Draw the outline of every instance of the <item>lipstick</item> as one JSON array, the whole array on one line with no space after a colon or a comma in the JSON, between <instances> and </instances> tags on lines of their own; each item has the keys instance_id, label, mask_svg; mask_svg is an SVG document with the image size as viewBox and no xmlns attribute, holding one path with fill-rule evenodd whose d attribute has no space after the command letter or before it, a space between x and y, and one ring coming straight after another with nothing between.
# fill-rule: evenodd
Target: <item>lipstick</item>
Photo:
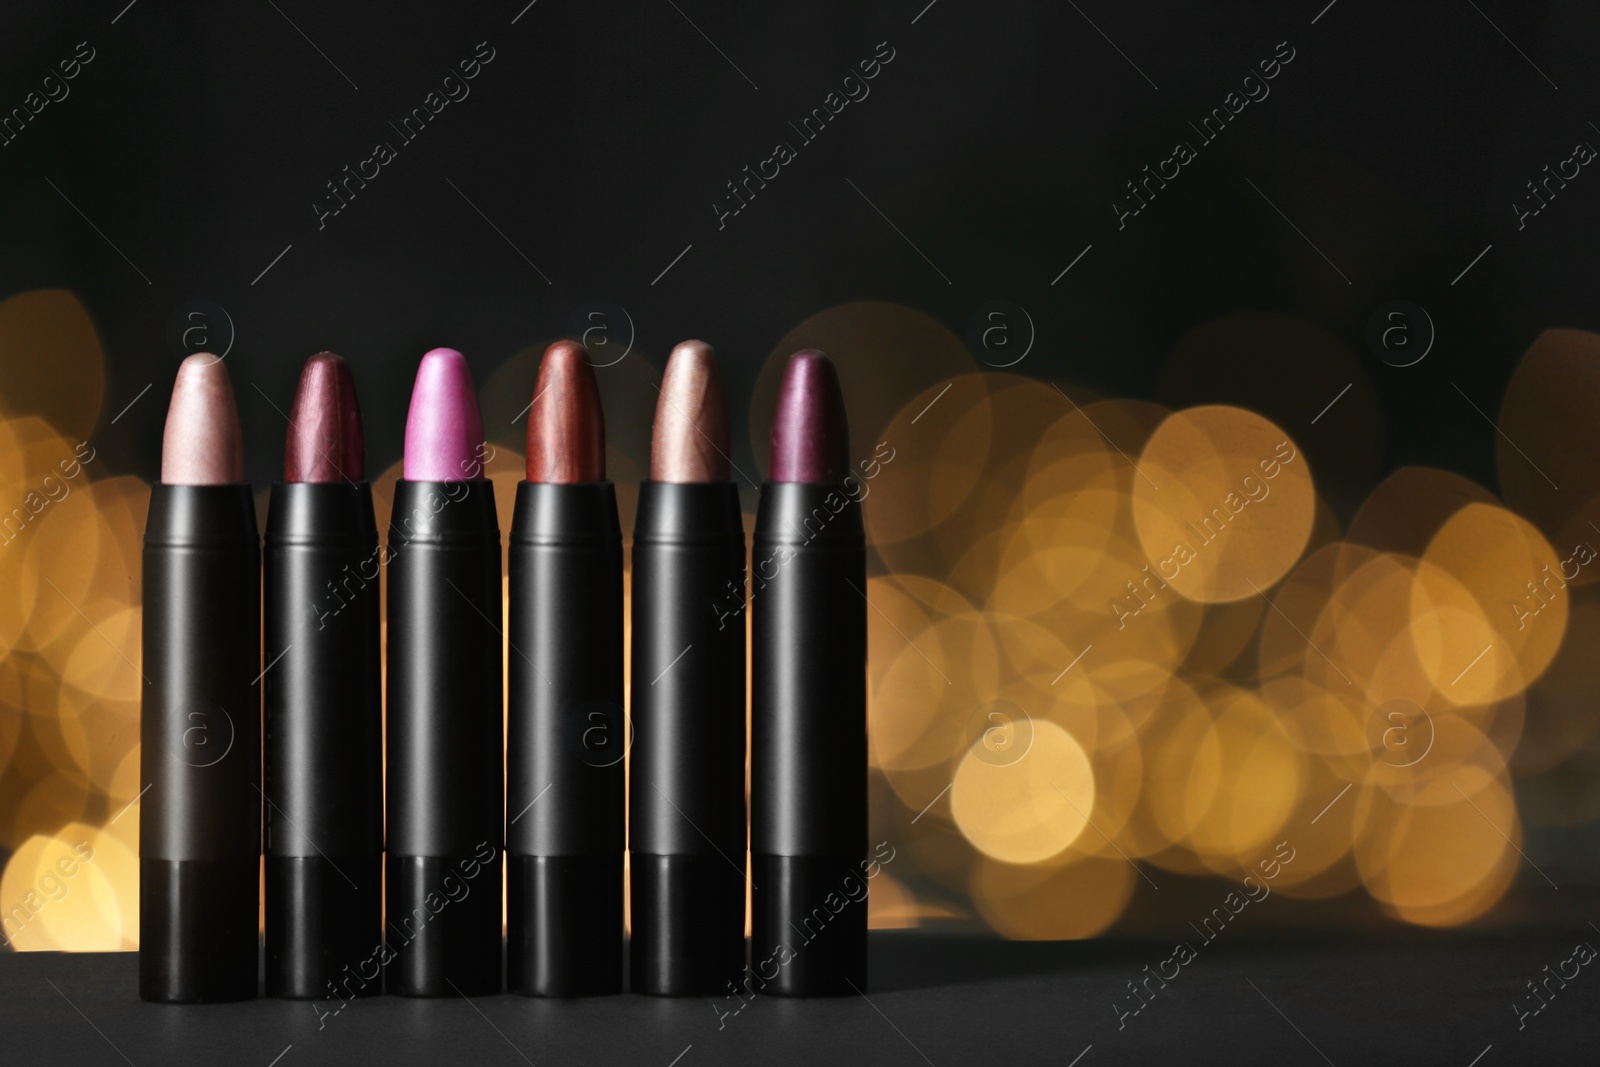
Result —
<instances>
[{"instance_id":1,"label":"lipstick","mask_svg":"<svg viewBox=\"0 0 1600 1067\"><path fill-rule=\"evenodd\" d=\"M605 474L603 415L594 376L582 345L560 340L544 352L529 415L526 480L517 487L509 555L509 690L507 769L507 977L510 990L531 995L566 997L615 993L621 990L623 924L624 768L627 740L623 703L621 538L614 487Z\"/></svg>"},{"instance_id":2,"label":"lipstick","mask_svg":"<svg viewBox=\"0 0 1600 1067\"><path fill-rule=\"evenodd\" d=\"M637 992L664 995L723 993L743 965L746 830L744 797L745 727L745 629L742 611L718 611L733 589L743 604L745 541L737 489L730 479L728 414L715 356L703 341L687 341L674 348L665 370L655 417L649 481L641 484L633 546L631 723L635 732L630 764L631 987Z\"/></svg>"},{"instance_id":3,"label":"lipstick","mask_svg":"<svg viewBox=\"0 0 1600 1067\"><path fill-rule=\"evenodd\" d=\"M202 1002L256 997L259 944L257 930L261 824L260 757L260 546L251 489L244 483L241 434L230 378L221 360L206 352L185 358L176 377L164 432L160 485L153 486L143 552L143 700L141 724L141 775L145 783L140 815L140 997L157 1002Z\"/></svg>"},{"instance_id":4,"label":"lipstick","mask_svg":"<svg viewBox=\"0 0 1600 1067\"><path fill-rule=\"evenodd\" d=\"M837 373L825 354L808 349L792 356L781 386L773 429L770 476L761 493L754 538L753 565L765 586L751 601L752 664L751 759L752 945L754 955L779 960L774 976L761 975L761 992L794 996L845 995L866 990L866 904L848 892L865 868L867 829L865 552L859 480L850 477L847 424Z\"/></svg>"},{"instance_id":5,"label":"lipstick","mask_svg":"<svg viewBox=\"0 0 1600 1067\"><path fill-rule=\"evenodd\" d=\"M304 998L378 993L356 972L382 940L382 706L379 611L380 560L371 489L366 480L363 430L352 374L340 356L324 352L306 361L289 419L282 481L273 485L267 519L264 556L265 654L271 666L265 673L266 919L266 989L269 996Z\"/></svg>"},{"instance_id":6,"label":"lipstick","mask_svg":"<svg viewBox=\"0 0 1600 1067\"><path fill-rule=\"evenodd\" d=\"M493 491L483 469L487 457L478 405L465 359L458 351L440 348L426 353L417 372L406 428L403 478L396 482L387 548L388 567L386 948L387 986L391 993L414 996L475 995L499 992L501 983L502 717L502 665L500 541Z\"/></svg>"}]
</instances>

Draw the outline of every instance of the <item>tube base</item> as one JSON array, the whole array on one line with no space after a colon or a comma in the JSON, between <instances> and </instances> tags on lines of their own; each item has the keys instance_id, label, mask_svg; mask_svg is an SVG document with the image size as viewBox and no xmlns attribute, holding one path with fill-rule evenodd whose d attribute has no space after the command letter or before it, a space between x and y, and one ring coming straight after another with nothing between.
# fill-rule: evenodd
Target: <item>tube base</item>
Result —
<instances>
[{"instance_id":1,"label":"tube base","mask_svg":"<svg viewBox=\"0 0 1600 1067\"><path fill-rule=\"evenodd\" d=\"M507 985L511 991L531 996L574 997L616 994L622 991L623 929L623 855L610 856L508 856L508 896Z\"/></svg>"},{"instance_id":2,"label":"tube base","mask_svg":"<svg viewBox=\"0 0 1600 1067\"><path fill-rule=\"evenodd\" d=\"M631 905L630 986L635 993L669 996L724 994L744 967L744 899L746 882L722 856L632 854L630 858Z\"/></svg>"},{"instance_id":3,"label":"tube base","mask_svg":"<svg viewBox=\"0 0 1600 1067\"><path fill-rule=\"evenodd\" d=\"M755 992L783 996L834 996L864 993L867 987L867 908L865 892L857 899L851 890L867 885L862 873L863 854L831 856L752 856L752 969L765 982Z\"/></svg>"},{"instance_id":4,"label":"tube base","mask_svg":"<svg viewBox=\"0 0 1600 1067\"><path fill-rule=\"evenodd\" d=\"M140 999L166 1003L201 1003L250 999L258 996L259 960L258 913L259 859L253 855L216 861L186 861L140 858Z\"/></svg>"},{"instance_id":5,"label":"tube base","mask_svg":"<svg viewBox=\"0 0 1600 1067\"><path fill-rule=\"evenodd\" d=\"M269 997L309 999L335 995L349 977L377 955L382 939L382 855L357 857L268 857L266 861L266 992ZM381 983L369 983L358 990L355 995L374 995L381 992Z\"/></svg>"},{"instance_id":6,"label":"tube base","mask_svg":"<svg viewBox=\"0 0 1600 1067\"><path fill-rule=\"evenodd\" d=\"M387 992L403 996L470 996L495 994L501 992L502 965L501 936L501 854L485 862L473 857L449 857L389 855L385 860L387 913L384 932L388 949Z\"/></svg>"}]
</instances>

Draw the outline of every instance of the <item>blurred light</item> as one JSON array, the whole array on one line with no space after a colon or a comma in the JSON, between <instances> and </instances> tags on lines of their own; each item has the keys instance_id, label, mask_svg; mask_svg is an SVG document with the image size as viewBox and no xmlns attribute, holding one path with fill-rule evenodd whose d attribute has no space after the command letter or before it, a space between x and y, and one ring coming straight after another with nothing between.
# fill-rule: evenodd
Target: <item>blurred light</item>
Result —
<instances>
[{"instance_id":1,"label":"blurred light","mask_svg":"<svg viewBox=\"0 0 1600 1067\"><path fill-rule=\"evenodd\" d=\"M895 458L870 483L868 494L873 503L862 510L870 539L881 553L892 544L926 533L951 515L968 498L985 471L993 430L988 384L984 375L970 374L930 386L907 401L871 441L854 441L853 452L859 461L874 454L878 442L887 442Z\"/></svg>"},{"instance_id":2,"label":"blurred light","mask_svg":"<svg viewBox=\"0 0 1600 1067\"><path fill-rule=\"evenodd\" d=\"M0 416L28 414L44 418L77 443L87 439L98 421L104 394L105 373L100 340L89 315L73 292L51 289L19 293L0 302L0 401Z\"/></svg>"},{"instance_id":3,"label":"blurred light","mask_svg":"<svg viewBox=\"0 0 1600 1067\"><path fill-rule=\"evenodd\" d=\"M117 877L128 874L121 856L113 855L111 872L101 866L100 835L95 827L72 821L50 834L30 836L11 856L0 879L0 924L10 945L18 951L41 950L102 951L124 948L123 921L126 883ZM137 885L135 861L133 884Z\"/></svg>"},{"instance_id":4,"label":"blurred light","mask_svg":"<svg viewBox=\"0 0 1600 1067\"><path fill-rule=\"evenodd\" d=\"M1593 459L1600 451L1600 425L1594 414L1600 407L1600 335L1588 331L1557 329L1544 331L1529 348L1507 386L1500 405L1496 451L1498 479L1508 505L1532 521L1554 542L1564 558L1578 542L1600 542L1591 523L1600 522L1600 471ZM1580 585L1594 582L1596 568L1588 567L1579 576ZM1489 397L1476 399L1483 408L1489 408Z\"/></svg>"},{"instance_id":5,"label":"blurred light","mask_svg":"<svg viewBox=\"0 0 1600 1067\"><path fill-rule=\"evenodd\" d=\"M1008 938L1064 940L1090 938L1104 931L1123 913L1140 877L1124 860L1086 857L1059 868L1018 867L986 858L977 865L971 879L971 894L981 915L993 928Z\"/></svg>"},{"instance_id":6,"label":"blurred light","mask_svg":"<svg viewBox=\"0 0 1600 1067\"><path fill-rule=\"evenodd\" d=\"M1497 504L1496 498L1487 489L1457 474L1428 467L1406 466L1391 473L1369 495L1352 520L1347 536L1348 540L1381 551L1420 557L1437 531L1458 511L1470 504Z\"/></svg>"},{"instance_id":7,"label":"blurred light","mask_svg":"<svg viewBox=\"0 0 1600 1067\"><path fill-rule=\"evenodd\" d=\"M1563 560L1531 524L1501 507L1472 503L1453 514L1428 545L1412 589L1411 608L1416 649L1431 682L1444 698L1455 704L1487 703L1519 692L1546 669L1560 647L1565 631L1570 599L1567 582L1582 569L1574 559ZM1591 565L1600 567L1600 560L1591 556Z\"/></svg>"},{"instance_id":8,"label":"blurred light","mask_svg":"<svg viewBox=\"0 0 1600 1067\"><path fill-rule=\"evenodd\" d=\"M1383 420L1377 394L1367 370L1370 363L1321 326L1296 316L1274 312L1248 311L1221 316L1194 327L1178 341L1161 372L1158 384L1161 397L1188 404L1225 402L1242 406L1282 425L1305 426L1303 446L1316 456L1318 479L1341 488L1365 487L1376 476L1383 451Z\"/></svg>"},{"instance_id":9,"label":"blurred light","mask_svg":"<svg viewBox=\"0 0 1600 1067\"><path fill-rule=\"evenodd\" d=\"M1161 580L1192 601L1217 602L1244 599L1274 585L1295 563L1308 542L1316 506L1309 461L1279 427L1251 412L1225 405L1189 409L1169 416L1153 434L1139 459L1139 478L1132 483L1135 522L1139 541Z\"/></svg>"},{"instance_id":10,"label":"blurred light","mask_svg":"<svg viewBox=\"0 0 1600 1067\"><path fill-rule=\"evenodd\" d=\"M1032 725L1031 745L1024 753L993 757L980 741L972 746L957 768L951 791L951 812L958 827L974 846L989 856L1015 865L1043 861L1069 847L1084 829L1095 798L1095 780L1089 760L1081 745L1065 730L1051 722L1035 720Z\"/></svg>"}]
</instances>

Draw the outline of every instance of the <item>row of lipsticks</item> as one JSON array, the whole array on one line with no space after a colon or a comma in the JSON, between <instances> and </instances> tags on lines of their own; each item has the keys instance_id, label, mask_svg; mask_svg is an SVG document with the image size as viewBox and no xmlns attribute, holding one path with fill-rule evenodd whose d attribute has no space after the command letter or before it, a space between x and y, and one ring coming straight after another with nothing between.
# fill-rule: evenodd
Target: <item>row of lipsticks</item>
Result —
<instances>
[{"instance_id":1,"label":"row of lipsticks","mask_svg":"<svg viewBox=\"0 0 1600 1067\"><path fill-rule=\"evenodd\" d=\"M306 363L290 416L283 480L272 487L264 540L258 534L233 394L224 362L203 353L185 360L175 382L144 546L140 994L147 1000L187 1003L258 995L258 873L264 812L266 993L296 998L494 993L580 997L621 991L627 955L633 991L661 994L845 994L865 987L867 844L865 693L866 610L861 478L851 473L843 399L833 365L817 351L795 354L782 383L754 539L757 581L749 587L738 491L730 478L728 415L713 352L699 341L677 346L662 377L648 480L640 488L632 555L631 715L624 713L623 551L597 387L584 349L564 340L545 351L528 416L527 479L517 486L503 595L500 533L477 400L463 356L447 348L428 352L417 371L387 537L380 543L352 374L340 357L322 353ZM747 607L750 625L750 805L745 808ZM624 950L624 852L628 853L632 941ZM751 895L754 967L744 941L746 888ZM384 670L379 588L387 582L387 660Z\"/></svg>"}]
</instances>

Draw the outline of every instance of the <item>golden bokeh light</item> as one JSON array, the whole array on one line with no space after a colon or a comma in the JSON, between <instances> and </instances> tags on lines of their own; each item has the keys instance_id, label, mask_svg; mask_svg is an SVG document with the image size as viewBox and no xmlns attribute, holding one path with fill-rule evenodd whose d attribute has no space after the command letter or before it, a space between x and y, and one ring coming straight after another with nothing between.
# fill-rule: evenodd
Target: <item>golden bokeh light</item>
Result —
<instances>
[{"instance_id":1,"label":"golden bokeh light","mask_svg":"<svg viewBox=\"0 0 1600 1067\"><path fill-rule=\"evenodd\" d=\"M19 293L0 302L0 416L33 415L47 420L76 444L89 437L98 420L104 396L105 371L100 340L91 318L76 295L66 290L48 289Z\"/></svg>"},{"instance_id":2,"label":"golden bokeh light","mask_svg":"<svg viewBox=\"0 0 1600 1067\"><path fill-rule=\"evenodd\" d=\"M1305 425L1303 446L1316 457L1319 477L1341 486L1368 486L1379 470L1384 440L1379 397L1368 371L1371 363L1328 329L1304 318L1279 312L1247 311L1219 316L1195 326L1176 342L1158 380L1159 395L1188 403L1226 403L1245 407L1282 425ZM1323 409L1336 395L1338 418L1303 421Z\"/></svg>"},{"instance_id":3,"label":"golden bokeh light","mask_svg":"<svg viewBox=\"0 0 1600 1067\"><path fill-rule=\"evenodd\" d=\"M1574 560L1562 560L1533 525L1501 507L1471 503L1451 516L1430 542L1412 588L1411 609L1416 651L1436 691L1455 704L1487 703L1519 692L1547 668L1564 638L1570 599L1568 584L1580 568Z\"/></svg>"},{"instance_id":4,"label":"golden bokeh light","mask_svg":"<svg viewBox=\"0 0 1600 1067\"><path fill-rule=\"evenodd\" d=\"M1303 760L1275 715L1255 693L1218 682L1200 695L1212 710L1211 723L1201 749L1211 755L1200 788L1186 796L1186 816L1192 824L1186 837L1193 850L1220 872L1248 869L1281 833L1302 792Z\"/></svg>"},{"instance_id":5,"label":"golden bokeh light","mask_svg":"<svg viewBox=\"0 0 1600 1067\"><path fill-rule=\"evenodd\" d=\"M985 858L974 870L970 886L973 900L986 922L1005 937L1021 940L1072 940L1090 938L1105 931L1122 915L1140 879L1130 865L1119 859L1086 857L1058 868L1020 867Z\"/></svg>"},{"instance_id":6,"label":"golden bokeh light","mask_svg":"<svg viewBox=\"0 0 1600 1067\"><path fill-rule=\"evenodd\" d=\"M1393 909L1398 916L1428 925L1455 925L1483 913L1507 888L1521 833L1510 789L1500 778L1487 778L1469 796L1452 782L1439 791L1440 804L1402 804L1385 790L1365 791L1357 802L1368 807L1358 815L1367 830L1356 841L1354 852L1364 885L1374 898Z\"/></svg>"},{"instance_id":7,"label":"golden bokeh light","mask_svg":"<svg viewBox=\"0 0 1600 1067\"><path fill-rule=\"evenodd\" d=\"M1049 721L1033 720L1030 743L1024 751L1011 748L997 755L980 741L973 744L958 766L951 789L951 811L957 825L972 844L990 857L1011 864L1028 864L1048 859L1070 846L1085 829L1097 789L1087 754L1075 738L1064 729Z\"/></svg>"},{"instance_id":8,"label":"golden bokeh light","mask_svg":"<svg viewBox=\"0 0 1600 1067\"><path fill-rule=\"evenodd\" d=\"M1600 424L1593 415L1600 406L1600 334L1582 330L1554 329L1542 332L1525 353L1501 400L1496 448L1498 479L1507 504L1538 526L1565 556L1580 542L1600 542L1592 524L1600 523L1600 470L1592 460L1600 451ZM1596 581L1595 567L1585 567L1576 579L1581 585Z\"/></svg>"},{"instance_id":9,"label":"golden bokeh light","mask_svg":"<svg viewBox=\"0 0 1600 1067\"><path fill-rule=\"evenodd\" d=\"M1139 478L1133 482L1133 514L1140 544L1159 578L1188 599L1204 602L1231 601L1254 595L1275 584L1296 563L1309 538L1316 508L1309 463L1286 433L1266 419L1239 408L1215 405L1171 414L1152 435L1139 459Z\"/></svg>"},{"instance_id":10,"label":"golden bokeh light","mask_svg":"<svg viewBox=\"0 0 1600 1067\"><path fill-rule=\"evenodd\" d=\"M0 920L7 942L17 950L103 951L124 948L125 880L125 865L118 862L110 871L100 865L99 829L79 822L69 822L48 835L32 835L12 854L0 879L0 899L8 905ZM132 900L137 907L136 889Z\"/></svg>"},{"instance_id":11,"label":"golden bokeh light","mask_svg":"<svg viewBox=\"0 0 1600 1067\"><path fill-rule=\"evenodd\" d=\"M868 494L875 502L862 510L871 541L880 548L926 533L949 516L967 499L985 471L993 431L989 386L983 374L967 374L927 388L909 400L871 441L860 442L855 449L861 458L876 454L878 441L888 444L894 458L881 471L888 475L871 479Z\"/></svg>"},{"instance_id":12,"label":"golden bokeh light","mask_svg":"<svg viewBox=\"0 0 1600 1067\"><path fill-rule=\"evenodd\" d=\"M874 765L893 770L908 770L941 762L963 744L964 715L999 684L1000 654L989 626L957 592L930 579L907 575L868 580L869 741Z\"/></svg>"},{"instance_id":13,"label":"golden bokeh light","mask_svg":"<svg viewBox=\"0 0 1600 1067\"><path fill-rule=\"evenodd\" d=\"M1593 712L1600 704L1600 673L1594 670L1592 649L1600 648L1600 591L1593 588L1575 588L1566 637L1560 652L1528 694L1527 728L1516 750L1513 765L1520 776L1546 773L1576 759L1582 761L1600 736L1600 716ZM1580 811L1558 804L1529 818L1541 822L1554 818L1565 825ZM1580 779L1587 775L1578 768Z\"/></svg>"},{"instance_id":14,"label":"golden bokeh light","mask_svg":"<svg viewBox=\"0 0 1600 1067\"><path fill-rule=\"evenodd\" d=\"M1497 499L1487 489L1457 474L1432 468L1409 466L1396 470L1382 481L1365 500L1350 523L1347 540L1376 550L1417 557L1422 556L1436 532L1458 511L1471 504L1498 504Z\"/></svg>"}]
</instances>

